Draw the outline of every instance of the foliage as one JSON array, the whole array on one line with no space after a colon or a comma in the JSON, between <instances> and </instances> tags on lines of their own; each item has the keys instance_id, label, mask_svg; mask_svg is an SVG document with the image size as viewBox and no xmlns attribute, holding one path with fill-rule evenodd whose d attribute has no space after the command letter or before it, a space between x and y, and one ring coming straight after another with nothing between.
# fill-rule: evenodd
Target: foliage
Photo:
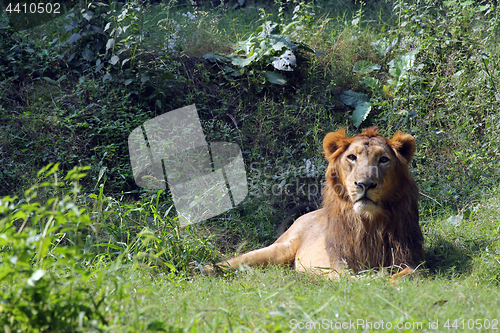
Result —
<instances>
[{"instance_id":1,"label":"foliage","mask_svg":"<svg viewBox=\"0 0 500 333\"><path fill-rule=\"evenodd\" d=\"M358 128L361 124L368 116L373 106L383 106L387 105L387 98L397 97L401 96L401 90L406 84L409 86L418 84L416 75L410 75L414 71L418 71L422 69L424 65L414 66L417 53L418 50L412 50L405 54L390 61L387 65L389 69L386 84L382 84L378 79L370 76L364 76L361 82L369 88L374 95L368 100L368 95L349 91L343 92L341 98L343 103L350 106L355 107L352 116L354 126ZM380 64L374 64L368 61L362 60L355 63L352 71L361 75L366 75L381 68ZM383 55L387 54L397 42L396 38L392 44L384 48L378 53ZM383 39L374 43L374 47L378 48L385 44ZM410 112L407 116L411 119L416 116L415 112ZM350 99L346 97L350 95Z\"/></svg>"},{"instance_id":2,"label":"foliage","mask_svg":"<svg viewBox=\"0 0 500 333\"><path fill-rule=\"evenodd\" d=\"M181 228L176 218L169 217L174 205L161 203L162 191L145 198L143 202L132 204L123 204L103 195L104 186L101 186L98 195L93 194L89 197L94 200L99 207L96 211L96 217L99 221L99 226L104 229L109 237L108 241L95 244L93 245L103 249L105 254L113 258L124 256L123 262L129 261L141 263L150 266L156 266L173 275L190 273L193 266L199 265L199 263L213 261L215 255L213 246L209 241L209 237L200 236L192 226ZM98 241L103 236L97 236L92 242ZM116 217L121 219L122 223L116 224Z\"/></svg>"},{"instance_id":3,"label":"foliage","mask_svg":"<svg viewBox=\"0 0 500 333\"><path fill-rule=\"evenodd\" d=\"M355 108L352 115L352 119L355 127L359 127L361 123L365 120L369 113L372 105L368 96L368 95L361 93L357 93L351 90L343 92L340 96L341 101L345 104L351 106Z\"/></svg>"},{"instance_id":4,"label":"foliage","mask_svg":"<svg viewBox=\"0 0 500 333\"><path fill-rule=\"evenodd\" d=\"M182 277L189 273L194 261L205 262L211 259L212 249L207 238L198 238L192 229L181 230L174 220L159 214L159 194L144 207L124 205L104 196L102 185L98 195L93 194L87 199L95 203L92 212L82 206L79 182L88 168L73 168L63 180L58 179L58 164L49 164L37 174L39 183L26 191L24 200L8 196L0 200L0 317L6 331L25 330L54 331L101 330L112 324L109 318L110 313L120 314L122 310L115 306L114 297L121 301L128 299L122 274L127 274L126 267L133 271L140 264L159 267L175 280L177 276ZM145 221L136 221L139 231L127 224L117 225L115 221L117 217L128 221L128 215L144 216ZM153 212L153 224L146 225L149 220L148 208ZM112 284L114 292L108 289Z\"/></svg>"},{"instance_id":5,"label":"foliage","mask_svg":"<svg viewBox=\"0 0 500 333\"><path fill-rule=\"evenodd\" d=\"M295 15L290 4L280 3L273 15L270 7L260 11L248 6L226 11L221 6L209 13L189 6L192 13L175 13L175 4L153 6L130 2L105 6L92 2L45 26L35 29L32 35L4 30L5 47L1 63L9 77L1 81L2 127L0 157L5 168L1 172L2 193L11 193L18 183L26 187L38 167L50 161L58 161L65 170L77 164L91 164L93 182L101 170L106 170L107 188L115 193L123 191L137 199L142 193L134 187L127 154L126 136L130 131L160 113L193 103L197 104L207 138L240 142L247 164L257 162L274 169L285 168L297 169L319 152L324 132L348 125L349 114L355 126L375 124L388 134L401 129L416 134L419 146L414 163L414 173L424 193L457 210L496 182L499 157L495 132L497 118L493 112L498 106L498 15L493 2L475 6L468 2L447 1L437 5L398 1L391 3L369 4L358 9L348 5L343 12L332 6L333 17L318 6L309 8L302 3ZM322 57L298 58L302 63L294 70L301 78L300 84L260 91L258 103L248 91L249 85L242 76L232 77L230 73L255 71L249 77L259 88L266 79L259 71L279 71L272 64L272 55L265 61L258 38L261 33L269 48L282 36L297 46L304 42L326 52ZM186 57L192 50L189 43L204 43L206 35L211 33L221 41L208 45L225 51L224 40L247 41L261 60L238 69L226 67L214 74L203 60ZM179 29L179 39L174 52L165 45L168 33ZM254 179L258 184L279 185L284 179ZM423 198L425 209L437 209L434 201ZM95 55L90 62L82 56L87 48ZM346 91L355 92L359 98L349 101ZM280 208L284 209L293 203L290 195ZM277 28L272 34L265 31L266 23ZM63 60L75 53L67 69ZM382 19L373 14L372 7L379 8ZM295 18L286 20L288 9ZM267 203L277 208L279 200ZM105 45L96 52L98 43ZM79 71L72 71L77 62Z\"/></svg>"},{"instance_id":6,"label":"foliage","mask_svg":"<svg viewBox=\"0 0 500 333\"><path fill-rule=\"evenodd\" d=\"M399 281L396 287L384 277L367 272L355 280L346 278L334 282L312 275L294 272L284 268L268 267L266 271L250 270L244 274L238 273L231 279L198 276L191 280L177 279L171 274L152 274L137 264L159 262L161 257L154 253L157 231L140 234L124 251L121 243L116 240L94 244L88 227L112 225L118 216L125 223L130 215L141 224L147 222L147 209L154 210L153 225L163 224L158 209L161 205L156 193L144 207L127 207L105 196L101 185L99 193L88 198L95 203L90 214L78 207L81 203L78 183L85 169L75 169L62 180L57 177L57 165L49 165L40 172L39 184L27 191L24 201L9 196L1 199L0 239L1 243L0 289L2 328L7 331L23 330L28 331L129 331L162 330L175 332L197 330L262 328L277 331L286 331L297 323L311 324L331 317L341 322L353 317L374 321L391 319L391 324L433 321L458 315L465 309L479 318L498 318L498 308L488 306L472 306L468 303L486 305L498 291L498 221L491 221L490 214L498 209L498 194L471 209L474 213L459 222L444 219L424 222L429 272L434 278L414 277L412 281ZM165 254L179 247L187 239L180 237L177 245L166 250ZM402 317L393 317L394 303L398 304ZM165 243L157 243L161 248L177 236L171 234ZM428 307L437 308L429 318ZM443 287L450 285L449 279L453 279L452 290ZM174 264L168 264L170 272L174 272ZM123 233L134 229L124 226ZM100 248L108 249L109 253L99 252ZM190 250L196 246L185 244ZM323 290L330 290L326 297Z\"/></svg>"},{"instance_id":7,"label":"foliage","mask_svg":"<svg viewBox=\"0 0 500 333\"><path fill-rule=\"evenodd\" d=\"M281 18L280 23L269 20L269 16L264 9L260 8L260 13L262 24L245 40L236 42L233 46L233 53L227 56L210 53L203 57L215 63L221 63L224 67L220 69L224 73L224 77L232 81L237 77L245 74L251 77L254 76L256 81L267 82L280 85L286 84L287 80L286 75L277 71L292 72L296 65L297 59L294 53L300 50L311 52L318 56L322 53L313 49L302 41L301 34L305 24L312 20L312 15L303 1L294 8L292 20L290 23L285 23L283 17L283 2L280 2L279 13L278 17ZM237 70L224 64L229 63L237 68ZM274 68L269 70L270 66Z\"/></svg>"},{"instance_id":8,"label":"foliage","mask_svg":"<svg viewBox=\"0 0 500 333\"><path fill-rule=\"evenodd\" d=\"M481 143L495 140L490 129L495 128L492 110L497 109L500 101L498 93L499 57L496 38L498 29L498 12L493 2L477 6L472 2L446 1L439 5L398 1L394 4L395 23L382 26L383 34L371 42L372 53L370 58L361 58L354 63L352 69L359 79L357 89L345 90L340 96L341 101L354 109L350 117L355 127L365 124L374 123L391 130L403 130L415 134L420 148L414 161L417 179L423 192L441 198L440 203L459 209L478 197L485 188L496 185L498 181L497 167L499 158L493 145ZM436 205L424 199L425 204ZM431 149L437 154L428 155Z\"/></svg>"},{"instance_id":9,"label":"foliage","mask_svg":"<svg viewBox=\"0 0 500 333\"><path fill-rule=\"evenodd\" d=\"M470 2L445 1L441 7L425 6L417 9L414 4L400 3L395 9L399 11L399 45L407 50L411 48L417 52L411 74L397 95L388 100L393 114L387 114L388 118L408 128L412 126L420 128L419 133L424 143L421 148L428 147L434 143L441 149L441 155L451 155L447 162L438 156L432 156L435 160L462 166L451 175L442 172L444 166L439 165L439 175L429 170L432 181L422 179L420 188L440 195L447 204L455 203L460 209L479 196L479 191L474 193L473 188L485 188L498 183L496 174L498 155L488 161L480 157L492 154L483 148L482 141L491 139L484 136L483 128L489 127L493 120L490 110L498 108L500 100L495 97L495 87L487 73L498 72L498 51L485 70L482 53L495 51L487 46L497 44L493 41L498 35L492 31L498 31L498 12L492 2L479 7ZM448 145L441 145L439 137L443 135L447 138ZM483 21L481 25L473 24L478 20ZM433 187L439 188L439 192L432 191Z\"/></svg>"},{"instance_id":10,"label":"foliage","mask_svg":"<svg viewBox=\"0 0 500 333\"><path fill-rule=\"evenodd\" d=\"M5 331L212 331L247 330L290 331L290 320L313 320L330 317L341 320L353 318L390 319L391 323L460 317L466 312L479 318L498 318L498 308L490 305L498 291L499 251L497 214L500 155L500 88L499 11L495 1L442 1L435 3L416 1L375 1L359 6L359 2L321 1L297 7L290 2L235 1L204 11L187 1L160 3L81 2L74 10L46 24L24 31L12 31L4 14L0 19L0 190L6 197L0 201L0 319ZM190 269L214 260L216 249L228 256L270 244L276 237L276 226L301 203L318 204L326 160L320 155L324 134L345 126L350 134L367 125L377 125L385 136L400 130L412 133L417 139L417 152L410 168L421 190L421 223L425 234L428 277L417 277L393 287L369 272L359 279L332 282L280 268L236 274L230 279L189 276ZM207 142L236 142L241 146L248 173L249 195L239 207L201 224L182 229L177 225L170 193L138 189L132 178L126 140L131 130L160 114L190 104L196 104ZM59 180L53 164L37 176L39 167L55 161L67 172L77 165L92 165L87 178L79 178L83 169L75 169L67 179ZM275 61L288 50L297 60L295 68ZM269 85L269 73L276 73L288 80L286 85ZM303 56L299 48L324 50L322 57ZM209 52L217 67L200 57ZM228 51L229 41L238 41L232 51ZM23 196L35 178L38 183Z\"/></svg>"},{"instance_id":11,"label":"foliage","mask_svg":"<svg viewBox=\"0 0 500 333\"><path fill-rule=\"evenodd\" d=\"M17 82L24 80L25 75L31 79L37 79L41 77L45 77L49 78L60 73L55 67L63 57L56 53L54 48L58 39L50 39L49 35L36 42L30 41L25 43L19 36L15 36L15 31L9 26L9 22L6 15L0 15L0 78L3 84ZM62 75L62 80L66 77Z\"/></svg>"},{"instance_id":12,"label":"foliage","mask_svg":"<svg viewBox=\"0 0 500 333\"><path fill-rule=\"evenodd\" d=\"M377 53L382 65L363 60L356 62L353 67L353 71L362 77L362 83L373 93L369 105L388 113L398 116L400 124L404 125L415 119L420 97L434 96L437 81L433 80L427 76L437 73L435 65L444 60L445 53L464 59L459 64L466 63L470 61L476 62L478 66L486 66L486 79L484 84L493 85L490 89L496 92L495 83L488 69L490 55L481 50L484 44L490 42L491 36L481 40L477 40L475 35L462 34L457 25L469 30L475 17L484 16L487 26L483 27L485 34L497 30L498 26L493 4L487 4L477 7L471 2L444 1L441 8L434 5L424 5L399 1L394 3L394 11L398 16L398 24L383 37L372 44ZM354 113L352 118L357 128L370 112L371 108L365 107L362 112ZM480 54L472 54L470 45L478 45ZM366 75L382 70L388 70L374 77ZM462 71L458 70L457 75L462 75ZM405 108L410 108L410 110L400 110ZM467 50L462 48L469 45ZM428 84L434 81L434 85Z\"/></svg>"},{"instance_id":13,"label":"foliage","mask_svg":"<svg viewBox=\"0 0 500 333\"><path fill-rule=\"evenodd\" d=\"M70 47L67 62L86 71L98 72L106 68L106 73L103 77L103 81L112 80L111 69L116 68L124 71L125 77L122 82L128 86L132 81L137 54L142 51L142 43L143 37L146 32L141 14L145 9L137 2L128 2L122 5L112 1L110 5L97 1L91 1L86 4L86 8L81 4L82 8L76 7L68 17L73 18L65 28L67 32L72 32L66 42ZM143 75L141 82L146 82L147 78Z\"/></svg>"},{"instance_id":14,"label":"foliage","mask_svg":"<svg viewBox=\"0 0 500 333\"><path fill-rule=\"evenodd\" d=\"M130 169L126 141L127 133L160 113L193 103L197 104L207 139L238 142L242 146L247 164L260 163L269 170L300 169L305 161L317 156L317 166L324 162L318 155L324 133L341 126L362 125L377 124L387 135L401 129L416 134L419 146L413 170L422 191L444 205L458 210L497 182L498 149L495 144L496 117L493 112L498 104L498 53L494 41L498 27L493 3L481 9L465 3L447 2L438 6L400 2L364 6L358 10L352 7L334 17L324 13L313 17L303 5L293 21L305 20L291 27L289 37L296 33L297 40L326 51L322 57L304 58L295 71L301 78L300 83L262 90L265 75L250 76L255 82L232 76L224 70L214 73L203 60L193 58L193 46L224 49L224 40L242 40L241 36L256 36L255 27L273 21L281 28L288 27L287 10L296 8L283 3L276 8L282 10L269 17L272 10L259 11L249 6L225 13L221 6L212 12L203 12L196 8L189 8L193 13L175 13L174 5L142 6L137 3L79 8L105 14L102 23L94 13L88 22L78 10L43 28L49 31L46 36L38 31L30 45L58 38L38 65L32 68L34 75L19 71L22 82L2 81L2 128L0 157L5 166L0 178L3 194L11 193L17 183L26 188L36 168L50 161L58 161L67 171L76 164L92 164L91 181L84 180L83 186L91 188L101 170L106 170L107 190L117 193L124 191L136 200L144 193L135 188ZM77 47L89 48L94 44L79 44L83 38L70 45L63 42L76 33L86 33L101 38L88 24L101 27L113 47L96 55L104 66L96 73L96 61L85 72L66 70L62 64L55 66L51 60L64 50L80 58ZM266 211L290 209L306 197L295 194L286 196L271 196ZM285 178L257 177L253 181L264 189L277 188ZM49 29L69 25L65 20L77 20L76 29L58 34ZM166 35L177 29L179 37L174 50L166 46ZM439 208L434 201L423 197L424 211L431 212ZM26 43L29 36L17 33L8 37L16 43ZM258 85L259 99L248 93L249 83ZM387 19L381 20L370 10L375 5ZM457 26L470 26L471 22L479 22L463 34ZM349 101L346 91L355 92L359 98ZM214 44L205 37L211 33L220 41ZM115 54L120 60L114 65L108 63ZM298 188L313 180L303 177ZM21 66L30 67L20 57ZM277 69L268 64L263 70ZM18 69L9 63L7 70ZM169 203L168 192L162 194ZM292 176L285 181L296 182ZM252 218L250 223L261 223ZM253 205L261 206L259 199Z\"/></svg>"},{"instance_id":15,"label":"foliage","mask_svg":"<svg viewBox=\"0 0 500 333\"><path fill-rule=\"evenodd\" d=\"M27 190L24 199L18 200L14 197L5 197L1 200L0 241L0 264L1 306L0 315L3 328L8 331L23 330L57 331L75 328L98 328L107 323L104 312L105 295L94 295L89 285L90 279L100 285L104 276L103 272L89 270L89 266L94 262L95 258L85 246L82 232L91 222L89 216L76 206L74 200L78 194L78 182L87 168L74 168L62 181L57 178L57 164L42 169L37 176L43 181ZM53 196L43 202L41 196L49 193ZM53 182L42 180L50 176L54 177ZM66 192L61 191L65 186L73 184Z\"/></svg>"},{"instance_id":16,"label":"foliage","mask_svg":"<svg viewBox=\"0 0 500 333\"><path fill-rule=\"evenodd\" d=\"M5 15L0 15L0 49L1 55L0 53L1 58L0 67L2 75L2 80L5 80L7 78L6 74L10 74L12 73L9 69L7 60L5 61L8 57L5 50L9 50L16 44L12 37L13 29L9 26L7 18Z\"/></svg>"}]
</instances>

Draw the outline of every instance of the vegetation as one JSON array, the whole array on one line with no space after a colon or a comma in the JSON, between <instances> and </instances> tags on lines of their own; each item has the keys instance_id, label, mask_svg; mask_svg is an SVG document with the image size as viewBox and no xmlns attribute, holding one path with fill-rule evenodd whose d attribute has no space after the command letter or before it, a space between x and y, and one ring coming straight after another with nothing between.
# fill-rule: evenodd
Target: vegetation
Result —
<instances>
[{"instance_id":1,"label":"vegetation","mask_svg":"<svg viewBox=\"0 0 500 333\"><path fill-rule=\"evenodd\" d=\"M4 5L0 19L0 198L0 324L5 332L140 331L180 332L189 331L263 331L318 330L312 325L325 319L334 324L359 319L393 325L419 323L429 332L436 322L440 329L492 329L500 318L497 302L500 279L500 138L500 12L496 1L374 1L369 3L320 0L313 2L234 1L192 4L188 1L152 2L81 2L56 17L9 13ZM421 223L426 241L427 274L389 285L386 278L369 271L356 280L329 281L280 267L208 277L192 272L205 263L270 244L276 238L276 228L298 204L318 205L326 160L320 155L324 134L345 126L350 134L375 124L385 136L400 130L414 134L418 146L411 170L421 190ZM196 225L180 228L169 191L145 190L135 186L126 142L131 131L157 115L196 103L207 142L237 142L243 153L249 185L249 196L236 208ZM361 331L367 327L348 327L352 331Z\"/></svg>"}]
</instances>

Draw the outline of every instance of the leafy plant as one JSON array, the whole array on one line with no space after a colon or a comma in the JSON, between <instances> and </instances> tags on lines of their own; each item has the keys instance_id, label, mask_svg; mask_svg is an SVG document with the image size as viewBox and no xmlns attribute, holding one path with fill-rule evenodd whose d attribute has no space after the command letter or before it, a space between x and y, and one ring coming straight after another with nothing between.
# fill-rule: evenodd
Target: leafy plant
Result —
<instances>
[{"instance_id":1,"label":"leafy plant","mask_svg":"<svg viewBox=\"0 0 500 333\"><path fill-rule=\"evenodd\" d=\"M83 230L92 223L89 216L74 203L79 190L78 183L87 168L74 168L62 181L57 178L58 164L50 164L37 173L42 182L27 190L24 199L18 200L14 197L5 197L0 200L0 319L5 331L27 330L48 331L67 331L76 328L98 328L106 324L104 304L106 296L93 293L88 280L94 278L98 288L106 273L98 270L90 271L89 266L94 260L92 253L85 249ZM48 177L53 177L53 182L44 179ZM43 199L48 193L50 198ZM73 184L65 191L66 186Z\"/></svg>"},{"instance_id":2,"label":"leafy plant","mask_svg":"<svg viewBox=\"0 0 500 333\"><path fill-rule=\"evenodd\" d=\"M370 112L372 107L372 102L367 94L359 93L349 90L343 92L340 96L341 101L345 104L355 108L351 117L355 127L359 127L359 126L366 118Z\"/></svg>"},{"instance_id":3,"label":"leafy plant","mask_svg":"<svg viewBox=\"0 0 500 333\"><path fill-rule=\"evenodd\" d=\"M143 21L144 6L139 2L128 2L122 5L113 1L109 5L99 1L90 1L85 7L81 8L79 12L75 10L69 15L74 18L66 27L66 32L73 32L66 41L70 48L70 54L67 61L78 67L88 70L93 66L93 71L98 72L106 68L106 73L103 77L103 81L113 80L113 68L122 70L125 75L121 82L127 86L137 78L142 83L148 82L149 78L135 71L136 59L143 50L142 42L147 31Z\"/></svg>"},{"instance_id":4,"label":"leafy plant","mask_svg":"<svg viewBox=\"0 0 500 333\"><path fill-rule=\"evenodd\" d=\"M51 80L50 77L57 76L60 72L56 66L63 57L56 52L57 38L50 38L46 36L36 42L27 40L28 38L21 33L16 33L9 25L7 17L3 12L0 16L0 79L4 82L17 82L21 81L26 77L37 79L42 77L47 80ZM65 76L61 75L63 81Z\"/></svg>"},{"instance_id":5,"label":"leafy plant","mask_svg":"<svg viewBox=\"0 0 500 333\"><path fill-rule=\"evenodd\" d=\"M406 85L410 87L415 84L418 84L418 76L414 74L423 68L423 64L415 66L418 49L414 49L390 61L385 66L389 67L387 80L383 83L375 77L365 75L381 69L380 65L364 60L356 62L353 67L353 72L357 73L363 77L361 82L369 88L372 93L371 97L362 93L357 93L351 90L343 92L340 97L343 103L355 108L351 116L354 126L359 127L363 121L367 118L373 106L383 106L388 104L388 98L400 98L402 89ZM379 48L384 41L380 40L373 44L375 48ZM381 54L387 54L389 50L385 47ZM395 43L390 46L391 50Z\"/></svg>"},{"instance_id":6,"label":"leafy plant","mask_svg":"<svg viewBox=\"0 0 500 333\"><path fill-rule=\"evenodd\" d=\"M279 23L267 19L269 16L261 7L261 20L264 22L245 40L236 42L233 46L234 53L227 55L219 55L211 53L205 55L204 58L214 62L228 63L233 66L237 67L236 69L228 66L223 67L222 70L226 76L238 77L245 74L252 76L260 76L264 77L266 82L281 85L286 84L287 80L286 76L280 72L289 72L293 71L297 61L295 53L298 49L313 53L318 56L323 52L316 51L305 43L300 41L300 33L304 23L310 20L310 14L301 10L305 3L301 3L294 8L293 13L292 22L285 24L282 19ZM283 6L278 11L282 12Z\"/></svg>"},{"instance_id":7,"label":"leafy plant","mask_svg":"<svg viewBox=\"0 0 500 333\"><path fill-rule=\"evenodd\" d=\"M91 65L95 66L94 71L98 72L105 66L105 62L110 56L103 52L107 41L107 37L105 33L104 28L109 19L108 10L109 5L95 1L90 1L87 5L81 4L82 7L77 6L68 16L74 18L65 28L66 32L73 32L65 42L70 46L67 62L72 64L77 67L90 71Z\"/></svg>"},{"instance_id":8,"label":"leafy plant","mask_svg":"<svg viewBox=\"0 0 500 333\"><path fill-rule=\"evenodd\" d=\"M91 199L95 200L99 213L97 217L103 221L99 224L102 229L107 231L110 236L109 241L96 244L94 246L105 249L105 253L112 258L124 257L123 261L137 262L157 267L172 274L181 274L190 273L192 266L197 264L214 260L215 255L213 245L209 242L210 237L200 236L192 225L182 229L176 218L169 216L173 208L172 203L161 203L163 196L161 190L143 202L138 202L133 205L120 203L104 196L101 187L99 195L91 194ZM118 213L122 219L131 222L117 225L109 215ZM107 209L102 209L103 205L108 205Z\"/></svg>"},{"instance_id":9,"label":"leafy plant","mask_svg":"<svg viewBox=\"0 0 500 333\"><path fill-rule=\"evenodd\" d=\"M118 298L121 302L129 297L122 292L126 286L120 272L129 269L133 271L140 263L159 267L174 276L179 273L181 278L191 271L194 263L201 263L213 259L213 249L207 238L199 238L192 227L181 229L175 220L168 217L169 209L163 215L159 213L161 191L143 206L124 205L103 195L104 186L100 186L99 194L91 194L86 201L95 203L92 212L82 207L79 182L89 167L77 167L70 171L64 179L58 179L58 164L49 164L37 174L38 183L25 192L25 198L20 200L9 196L0 199L0 320L5 331L23 330L56 331L101 330L109 325L109 312L118 313L122 311L114 306L111 299ZM138 213L145 218L140 231L128 223L117 227L114 220L118 217L125 221L132 215L136 219ZM122 239L113 238L117 232L127 236ZM109 237L107 242L99 241L105 237ZM151 211L154 217L149 219Z\"/></svg>"}]
</instances>

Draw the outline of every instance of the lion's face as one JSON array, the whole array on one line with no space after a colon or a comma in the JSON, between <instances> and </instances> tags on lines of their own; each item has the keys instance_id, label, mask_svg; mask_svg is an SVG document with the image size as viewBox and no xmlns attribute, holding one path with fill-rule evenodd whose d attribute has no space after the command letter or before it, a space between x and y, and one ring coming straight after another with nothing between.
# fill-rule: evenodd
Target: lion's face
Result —
<instances>
[{"instance_id":1,"label":"lion's face","mask_svg":"<svg viewBox=\"0 0 500 333\"><path fill-rule=\"evenodd\" d=\"M341 130L327 135L324 140L325 155L330 161L327 173L327 181L336 193L351 204L355 213L367 219L371 219L384 213L386 206L392 202L400 191L398 187L401 177L408 174L408 164L415 150L415 141L411 135L396 133L391 140L377 134L375 128L367 130L363 133L352 138L345 137L345 131Z\"/></svg>"},{"instance_id":2,"label":"lion's face","mask_svg":"<svg viewBox=\"0 0 500 333\"><path fill-rule=\"evenodd\" d=\"M339 171L342 175L348 196L353 204L354 211L358 214L369 218L382 213L381 203L384 197L387 197L387 192L391 190L391 182L390 175L396 165L394 154L383 139L379 137L361 137L354 140L343 154L339 158Z\"/></svg>"}]
</instances>

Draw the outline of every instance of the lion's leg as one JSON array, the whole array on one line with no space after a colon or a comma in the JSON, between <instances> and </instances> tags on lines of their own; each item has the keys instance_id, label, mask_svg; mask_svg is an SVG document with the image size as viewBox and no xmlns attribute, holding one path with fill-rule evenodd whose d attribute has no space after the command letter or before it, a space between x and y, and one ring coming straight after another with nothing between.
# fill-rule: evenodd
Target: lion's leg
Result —
<instances>
[{"instance_id":1,"label":"lion's leg","mask_svg":"<svg viewBox=\"0 0 500 333\"><path fill-rule=\"evenodd\" d=\"M397 279L407 275L412 274L415 270L414 268L406 267L401 271L392 275L390 278L390 280L391 282L397 280Z\"/></svg>"},{"instance_id":2,"label":"lion's leg","mask_svg":"<svg viewBox=\"0 0 500 333\"><path fill-rule=\"evenodd\" d=\"M253 267L257 266L260 267L264 267L270 264L288 264L293 262L297 250L292 241L283 241L285 242L275 243L267 247L249 252L224 262L219 263L218 266L225 267L237 268L241 265L247 265ZM204 269L209 272L213 270L211 266Z\"/></svg>"}]
</instances>

